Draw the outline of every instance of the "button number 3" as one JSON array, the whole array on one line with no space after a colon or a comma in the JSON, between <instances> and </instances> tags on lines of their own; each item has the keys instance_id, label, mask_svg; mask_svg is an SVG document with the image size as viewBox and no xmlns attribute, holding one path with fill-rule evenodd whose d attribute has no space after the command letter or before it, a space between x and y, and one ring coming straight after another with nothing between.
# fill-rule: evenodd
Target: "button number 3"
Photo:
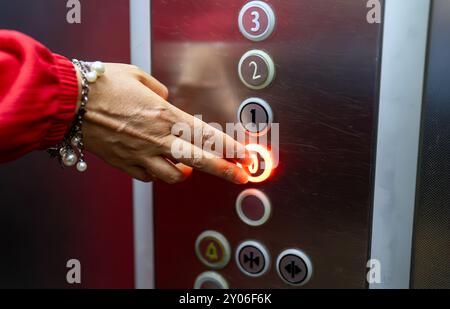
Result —
<instances>
[{"instance_id":1,"label":"button number 3","mask_svg":"<svg viewBox=\"0 0 450 309\"><path fill-rule=\"evenodd\" d=\"M253 22L255 26L251 28L252 33L253 32L255 32L259 31L261 26L259 21L260 17L260 14L256 11L252 11L251 14L254 18L252 21Z\"/></svg>"}]
</instances>

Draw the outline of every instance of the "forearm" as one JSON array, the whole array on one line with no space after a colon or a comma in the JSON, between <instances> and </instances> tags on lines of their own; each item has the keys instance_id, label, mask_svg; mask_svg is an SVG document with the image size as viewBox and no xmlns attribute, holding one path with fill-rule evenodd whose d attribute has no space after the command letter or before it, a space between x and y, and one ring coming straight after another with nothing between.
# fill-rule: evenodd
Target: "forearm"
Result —
<instances>
[{"instance_id":1,"label":"forearm","mask_svg":"<svg viewBox=\"0 0 450 309\"><path fill-rule=\"evenodd\" d=\"M0 162L10 161L34 150L47 148L59 142L63 137L74 118L76 109L76 103L79 97L79 87L76 72L71 62L64 57L54 54L37 42L29 37L17 32L0 30Z\"/></svg>"}]
</instances>

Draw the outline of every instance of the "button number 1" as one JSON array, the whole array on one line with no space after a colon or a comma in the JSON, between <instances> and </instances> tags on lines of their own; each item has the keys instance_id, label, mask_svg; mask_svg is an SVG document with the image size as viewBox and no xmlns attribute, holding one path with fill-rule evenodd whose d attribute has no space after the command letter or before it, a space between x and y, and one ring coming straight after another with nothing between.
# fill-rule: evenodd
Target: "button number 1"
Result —
<instances>
[{"instance_id":1,"label":"button number 1","mask_svg":"<svg viewBox=\"0 0 450 309\"><path fill-rule=\"evenodd\" d=\"M252 109L251 111L252 117L252 123L256 124L256 109Z\"/></svg>"}]
</instances>

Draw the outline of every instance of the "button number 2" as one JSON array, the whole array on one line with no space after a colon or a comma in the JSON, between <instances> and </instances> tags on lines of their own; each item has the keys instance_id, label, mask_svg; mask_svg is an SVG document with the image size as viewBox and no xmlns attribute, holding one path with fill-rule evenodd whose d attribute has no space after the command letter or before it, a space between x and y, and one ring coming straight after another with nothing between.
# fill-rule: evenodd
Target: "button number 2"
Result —
<instances>
[{"instance_id":1,"label":"button number 2","mask_svg":"<svg viewBox=\"0 0 450 309\"><path fill-rule=\"evenodd\" d=\"M258 67L256 62L254 61L253 61L249 63L249 66L254 68L253 77L252 75L253 80L256 80L261 78L261 76L262 75L258 74Z\"/></svg>"},{"instance_id":2,"label":"button number 2","mask_svg":"<svg viewBox=\"0 0 450 309\"><path fill-rule=\"evenodd\" d=\"M252 33L253 32L256 32L260 30L261 26L259 21L260 17L260 14L256 11L252 11L251 14L254 18L252 21L253 22L255 26L251 28Z\"/></svg>"}]
</instances>

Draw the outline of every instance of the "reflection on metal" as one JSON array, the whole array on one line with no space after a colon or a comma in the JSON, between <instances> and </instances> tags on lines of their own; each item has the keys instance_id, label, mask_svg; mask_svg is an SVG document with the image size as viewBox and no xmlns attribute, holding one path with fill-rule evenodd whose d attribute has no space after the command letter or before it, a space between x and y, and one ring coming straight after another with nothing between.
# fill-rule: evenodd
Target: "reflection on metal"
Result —
<instances>
[{"instance_id":1,"label":"reflection on metal","mask_svg":"<svg viewBox=\"0 0 450 309\"><path fill-rule=\"evenodd\" d=\"M205 122L235 123L239 107L246 99L257 97L267 102L273 111L274 123L280 123L280 160L275 172L267 181L254 185L272 200L273 210L270 222L255 229L241 221L233 206L237 198L247 187L238 186L196 171L187 182L174 187L159 183L155 184L155 237L156 284L158 288L191 288L204 267L195 256L194 248L195 240L202 232L212 229L219 231L233 244L239 244L250 233L256 239L263 241L269 252L275 256L287 248L298 248L307 253L315 267L314 274L305 287L318 288L366 288L366 264L368 260L371 202L375 113L377 105L377 77L379 66L380 25L366 23L367 8L358 1L334 1L330 7L330 0L301 0L268 1L277 16L277 25L272 35L264 41L256 43L245 38L239 30L237 19L245 1L213 0L208 1L188 0L152 0L152 73L169 87L171 103L191 114L201 114ZM276 69L276 78L267 88L256 90L247 88L239 77L237 67L243 55L253 49L263 50L273 59ZM227 267L220 272L233 288L297 288L282 282L274 268L256 281L243 273L236 267Z\"/></svg>"}]
</instances>

